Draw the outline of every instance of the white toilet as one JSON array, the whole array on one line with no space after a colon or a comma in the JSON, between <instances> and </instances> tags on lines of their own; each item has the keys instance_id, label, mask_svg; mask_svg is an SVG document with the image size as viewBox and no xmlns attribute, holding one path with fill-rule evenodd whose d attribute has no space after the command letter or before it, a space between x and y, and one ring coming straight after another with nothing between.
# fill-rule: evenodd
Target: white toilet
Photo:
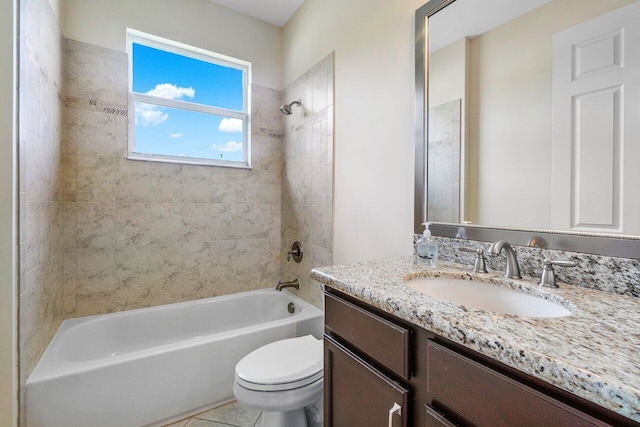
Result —
<instances>
[{"instance_id":1,"label":"white toilet","mask_svg":"<svg viewBox=\"0 0 640 427\"><path fill-rule=\"evenodd\" d=\"M310 335L301 337L286 339L268 344L252 352L239 361L235 369L234 394L238 402L245 406L263 411L259 425L266 427L322 427L323 359L323 342Z\"/></svg>"}]
</instances>

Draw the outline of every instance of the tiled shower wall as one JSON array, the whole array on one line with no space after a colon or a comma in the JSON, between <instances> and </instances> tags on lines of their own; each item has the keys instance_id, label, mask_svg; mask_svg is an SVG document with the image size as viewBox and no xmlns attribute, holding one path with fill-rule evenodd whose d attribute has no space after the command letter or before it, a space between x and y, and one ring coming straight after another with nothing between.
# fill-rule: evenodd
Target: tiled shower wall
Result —
<instances>
[{"instance_id":1,"label":"tiled shower wall","mask_svg":"<svg viewBox=\"0 0 640 427\"><path fill-rule=\"evenodd\" d=\"M285 116L284 163L282 185L282 248L281 259L283 280L300 279L301 288L297 295L322 308L322 294L309 275L311 268L332 264L333 223L333 121L334 57L333 52L284 90L282 102L289 103L300 98L302 104L300 108L293 106L293 115ZM296 239L303 245L304 255L301 262L287 261L287 253Z\"/></svg>"},{"instance_id":2,"label":"tiled shower wall","mask_svg":"<svg viewBox=\"0 0 640 427\"><path fill-rule=\"evenodd\" d=\"M20 401L24 403L25 391L25 382L56 331L62 319L63 305L62 294L63 255L62 236L62 187L61 144L63 103L61 98L62 76L62 37L58 20L48 0L21 0L20 5L20 74L19 97L20 112L19 143L19 237L20 259L19 292L19 341ZM21 405L21 425L24 425L24 405Z\"/></svg>"},{"instance_id":3,"label":"tiled shower wall","mask_svg":"<svg viewBox=\"0 0 640 427\"><path fill-rule=\"evenodd\" d=\"M127 54L71 40L66 40L64 93L66 100L63 147L64 183L64 306L66 317L77 317L207 297L272 286L280 279L280 256L282 125L279 110L281 92L253 85L252 90L252 170L127 160Z\"/></svg>"},{"instance_id":4,"label":"tiled shower wall","mask_svg":"<svg viewBox=\"0 0 640 427\"><path fill-rule=\"evenodd\" d=\"M430 108L429 113L430 120L429 124L427 181L428 185L428 217L430 221L457 223L460 219L460 168L461 134L461 98L453 101Z\"/></svg>"}]
</instances>

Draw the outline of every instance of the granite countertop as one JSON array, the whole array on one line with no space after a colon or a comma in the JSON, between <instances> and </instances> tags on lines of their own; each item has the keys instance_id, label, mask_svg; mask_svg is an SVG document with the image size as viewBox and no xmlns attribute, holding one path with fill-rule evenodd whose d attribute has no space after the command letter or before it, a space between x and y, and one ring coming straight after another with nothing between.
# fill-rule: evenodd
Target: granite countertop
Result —
<instances>
[{"instance_id":1,"label":"granite countertop","mask_svg":"<svg viewBox=\"0 0 640 427\"><path fill-rule=\"evenodd\" d=\"M422 260L412 256L402 258L317 268L310 273L313 279L448 339L614 411L634 420L640 421L640 299L587 289L560 283L560 289L538 288L533 279L518 280L504 279L500 273L474 274L468 266L441 262L434 271ZM468 308L441 301L411 289L402 282L415 277L440 275L469 279L476 278L543 296L561 303L574 312L570 316L554 318L534 318L503 314Z\"/></svg>"}]
</instances>

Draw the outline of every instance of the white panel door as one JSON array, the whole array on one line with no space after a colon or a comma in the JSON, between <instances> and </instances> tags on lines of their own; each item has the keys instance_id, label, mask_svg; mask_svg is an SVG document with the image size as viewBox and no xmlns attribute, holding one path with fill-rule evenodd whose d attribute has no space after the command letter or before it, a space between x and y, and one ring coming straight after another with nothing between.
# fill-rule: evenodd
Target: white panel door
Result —
<instances>
[{"instance_id":1,"label":"white panel door","mask_svg":"<svg viewBox=\"0 0 640 427\"><path fill-rule=\"evenodd\" d=\"M551 191L551 226L555 229L640 235L640 0L629 5L558 33L554 35Z\"/></svg>"}]
</instances>

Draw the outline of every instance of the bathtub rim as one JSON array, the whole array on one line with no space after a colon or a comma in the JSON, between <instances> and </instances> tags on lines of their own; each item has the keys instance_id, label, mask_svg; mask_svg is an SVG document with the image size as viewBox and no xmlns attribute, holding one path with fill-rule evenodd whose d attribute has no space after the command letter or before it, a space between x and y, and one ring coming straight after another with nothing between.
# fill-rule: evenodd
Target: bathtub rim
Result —
<instances>
[{"instance_id":1,"label":"bathtub rim","mask_svg":"<svg viewBox=\"0 0 640 427\"><path fill-rule=\"evenodd\" d=\"M244 333L257 332L279 326L311 319L324 315L323 311L308 302L289 292L277 291L272 288L266 288L219 296L126 310L118 312L95 315L65 320L59 327L50 343L26 381L26 386L67 376L85 373L108 366L116 365L147 357L152 354L163 354L195 347L208 342L219 341ZM303 309L295 315L263 323L230 330L150 347L105 358L71 361L58 358L55 353L63 343L64 334L81 325L102 321L106 317L128 317L140 312L153 312L188 306L207 304L213 300L222 301L241 297L247 294L278 294L290 299ZM213 335L216 339L212 340Z\"/></svg>"}]
</instances>

